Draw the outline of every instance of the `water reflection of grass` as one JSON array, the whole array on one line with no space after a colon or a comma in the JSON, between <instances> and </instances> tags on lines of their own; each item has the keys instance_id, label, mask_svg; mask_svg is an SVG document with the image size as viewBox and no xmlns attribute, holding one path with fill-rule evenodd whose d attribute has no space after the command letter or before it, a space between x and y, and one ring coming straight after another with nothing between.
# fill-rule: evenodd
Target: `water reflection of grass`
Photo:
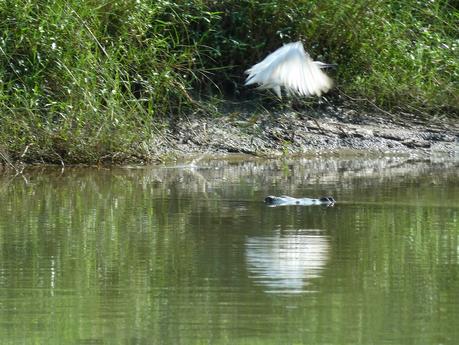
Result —
<instances>
[{"instance_id":1,"label":"water reflection of grass","mask_svg":"<svg viewBox=\"0 0 459 345\"><path fill-rule=\"evenodd\" d=\"M458 209L448 206L457 194L457 173L443 170L437 176L441 183L433 187L427 183L409 183L411 178L396 178L389 168L385 177L371 180L335 175L337 193L352 199L367 198L373 203L337 205L334 209L307 208L268 209L262 203L260 197L270 188L298 193L314 191L303 175L314 176L308 166L292 167L294 178L286 178L275 165L242 164L200 171L200 178L185 170L158 169L101 171L76 169L48 174L27 175L28 185L21 179L14 179L1 191L0 240L2 259L0 263L0 283L2 335L8 340L21 339L27 334L39 343L44 339L53 344L83 341L121 343L129 341L145 343L152 339L163 339L169 343L211 341L216 344L277 343L378 343L390 338L418 340L443 338L447 342L459 334L452 325L458 309L455 293L458 274ZM315 293L292 297L267 295L249 279L244 251L247 236L271 235L277 230L281 236L295 229L321 228L330 238L329 260L311 287ZM317 191L330 186L331 176L321 171ZM417 181L427 181L432 172L423 169ZM415 197L419 203L405 208L403 201L410 202ZM390 197L397 202L390 206ZM439 203L445 207L431 207ZM329 163L326 170L331 175Z\"/></svg>"}]
</instances>

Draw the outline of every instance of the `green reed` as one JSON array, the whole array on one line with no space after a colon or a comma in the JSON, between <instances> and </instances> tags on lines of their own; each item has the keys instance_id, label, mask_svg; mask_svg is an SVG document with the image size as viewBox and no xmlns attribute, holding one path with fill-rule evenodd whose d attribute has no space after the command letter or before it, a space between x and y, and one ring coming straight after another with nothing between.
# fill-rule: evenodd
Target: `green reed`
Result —
<instances>
[{"instance_id":1,"label":"green reed","mask_svg":"<svg viewBox=\"0 0 459 345\"><path fill-rule=\"evenodd\" d=\"M172 119L196 112L210 115L209 99L250 98L256 93L243 87L243 71L282 43L302 39L313 56L340 65L334 75L338 88L334 93L367 100L386 109L418 110L424 113L457 113L459 69L457 55L457 33L458 11L446 0L426 2L410 0L406 1L310 1L283 0L273 1L248 0L242 1L182 0L173 2L162 0L80 2L76 1L15 0L0 2L0 155L14 161L69 163L152 159L151 141L158 133L159 119Z\"/></svg>"}]
</instances>

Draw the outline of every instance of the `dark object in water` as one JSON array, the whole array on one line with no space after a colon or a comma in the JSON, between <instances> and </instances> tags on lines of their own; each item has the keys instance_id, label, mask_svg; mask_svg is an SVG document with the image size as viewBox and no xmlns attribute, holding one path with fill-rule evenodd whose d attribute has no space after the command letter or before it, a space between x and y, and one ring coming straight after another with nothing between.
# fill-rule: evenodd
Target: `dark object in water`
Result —
<instances>
[{"instance_id":1,"label":"dark object in water","mask_svg":"<svg viewBox=\"0 0 459 345\"><path fill-rule=\"evenodd\" d=\"M271 206L283 206L294 205L305 206L318 205L333 206L336 201L332 196L327 196L321 197L317 199L311 198L295 198L288 196L267 196L264 201L267 204Z\"/></svg>"}]
</instances>

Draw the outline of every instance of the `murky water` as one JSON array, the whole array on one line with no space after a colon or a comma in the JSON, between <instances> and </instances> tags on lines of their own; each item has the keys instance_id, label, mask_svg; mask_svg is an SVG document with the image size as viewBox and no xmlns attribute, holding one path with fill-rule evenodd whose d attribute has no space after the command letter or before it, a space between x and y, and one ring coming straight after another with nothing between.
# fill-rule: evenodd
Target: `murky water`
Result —
<instances>
[{"instance_id":1,"label":"murky water","mask_svg":"<svg viewBox=\"0 0 459 345\"><path fill-rule=\"evenodd\" d=\"M363 160L303 159L284 161L200 161L197 166L151 167L136 169L36 169L16 177L3 175L0 180L0 344L388 344L457 344L459 340L459 175L457 162L411 162L392 158ZM331 194L338 201L334 207L266 207L261 200L269 194L314 197Z\"/></svg>"}]
</instances>

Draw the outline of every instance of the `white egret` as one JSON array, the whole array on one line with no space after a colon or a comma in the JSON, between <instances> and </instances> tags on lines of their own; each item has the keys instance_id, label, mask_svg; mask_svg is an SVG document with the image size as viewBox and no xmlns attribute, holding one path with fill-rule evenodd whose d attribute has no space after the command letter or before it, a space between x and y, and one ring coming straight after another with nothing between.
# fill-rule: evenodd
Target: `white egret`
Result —
<instances>
[{"instance_id":1,"label":"white egret","mask_svg":"<svg viewBox=\"0 0 459 345\"><path fill-rule=\"evenodd\" d=\"M301 96L311 96L315 95L319 96L323 93L327 92L333 85L333 81L321 69L333 66L332 64L327 64L317 61L313 61L309 54L305 51L301 42L296 42L287 44L270 54L263 60L244 72L249 75L246 80L245 85L259 84L259 89L273 89L279 98L282 98L281 93L282 86L288 94L295 94Z\"/></svg>"}]
</instances>

